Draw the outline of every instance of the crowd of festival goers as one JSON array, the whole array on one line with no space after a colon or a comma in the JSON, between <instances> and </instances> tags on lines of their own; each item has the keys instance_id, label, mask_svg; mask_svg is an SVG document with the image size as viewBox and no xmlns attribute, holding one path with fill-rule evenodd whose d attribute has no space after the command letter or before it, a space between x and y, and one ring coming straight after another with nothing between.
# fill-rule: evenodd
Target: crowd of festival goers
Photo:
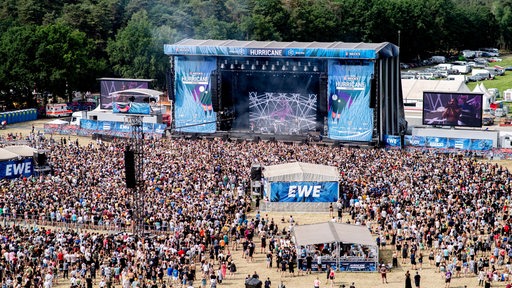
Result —
<instances>
[{"instance_id":1,"label":"crowd of festival goers","mask_svg":"<svg viewBox=\"0 0 512 288\"><path fill-rule=\"evenodd\" d=\"M126 188L124 157L126 141L98 142L81 145L77 142L49 139L32 135L28 140L46 151L51 168L51 174L1 181L0 216L0 282L6 287L50 287L62 281L68 281L72 287L201 287L214 287L235 277L237 269L232 253L242 253L244 261L253 261L254 253L265 253L266 267L283 270L283 276L294 275L298 258L312 255L298 255L289 236L294 219L275 220L258 212L250 192L250 171L253 164L270 165L296 161L336 166L340 172L340 200L331 210L340 209L340 217L331 216L334 221L368 226L377 239L377 245L394 250L391 266L408 265L413 269L421 269L423 265L431 265L444 276L448 270L455 277L474 277L483 283L487 281L509 281L512 248L510 244L510 172L498 165L455 154L441 153L437 150L409 150L365 149L310 145L287 144L278 142L225 141L221 139L145 139L143 181L137 194Z\"/></svg>"}]
</instances>

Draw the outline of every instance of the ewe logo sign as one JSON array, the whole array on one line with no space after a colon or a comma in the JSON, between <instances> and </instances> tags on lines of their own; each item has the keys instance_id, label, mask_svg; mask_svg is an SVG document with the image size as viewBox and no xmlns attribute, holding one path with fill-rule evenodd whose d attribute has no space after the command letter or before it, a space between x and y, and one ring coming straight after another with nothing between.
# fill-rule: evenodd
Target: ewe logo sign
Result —
<instances>
[{"instance_id":1,"label":"ewe logo sign","mask_svg":"<svg viewBox=\"0 0 512 288\"><path fill-rule=\"evenodd\" d=\"M21 176L27 177L33 174L33 167L31 158L21 160L17 161L10 161L0 162L0 178L17 178Z\"/></svg>"},{"instance_id":2,"label":"ewe logo sign","mask_svg":"<svg viewBox=\"0 0 512 288\"><path fill-rule=\"evenodd\" d=\"M336 202L338 199L338 182L274 182L270 184L271 189L271 202Z\"/></svg>"}]
</instances>

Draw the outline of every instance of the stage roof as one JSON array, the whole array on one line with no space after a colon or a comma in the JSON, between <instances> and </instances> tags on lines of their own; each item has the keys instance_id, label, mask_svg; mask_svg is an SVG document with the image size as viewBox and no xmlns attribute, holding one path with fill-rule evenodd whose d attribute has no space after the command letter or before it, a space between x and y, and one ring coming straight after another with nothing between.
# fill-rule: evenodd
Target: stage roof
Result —
<instances>
[{"instance_id":1,"label":"stage roof","mask_svg":"<svg viewBox=\"0 0 512 288\"><path fill-rule=\"evenodd\" d=\"M340 223L327 222L323 223L295 226L293 232L295 239L296 245L311 245L325 243L341 242L347 244L351 243L371 246L375 246L376 243L367 227L365 226Z\"/></svg>"},{"instance_id":2,"label":"stage roof","mask_svg":"<svg viewBox=\"0 0 512 288\"><path fill-rule=\"evenodd\" d=\"M264 167L263 172L263 177L268 181L275 182L279 181L283 182L298 181L321 181L325 182L330 181L339 181L340 174L339 173L338 168L331 166L299 162L290 163L267 166Z\"/></svg>"},{"instance_id":3,"label":"stage roof","mask_svg":"<svg viewBox=\"0 0 512 288\"><path fill-rule=\"evenodd\" d=\"M31 147L26 145L15 145L11 146L7 146L2 148L20 156L25 157L33 157L35 152L37 152L37 149Z\"/></svg>"},{"instance_id":4,"label":"stage roof","mask_svg":"<svg viewBox=\"0 0 512 288\"><path fill-rule=\"evenodd\" d=\"M264 41L213 40L185 39L173 44L168 44L164 45L164 53L168 55L189 55L212 56L265 57L314 58L360 59L373 59L395 57L399 55L399 50L397 46L388 42L376 43L321 42L286 42Z\"/></svg>"},{"instance_id":5,"label":"stage roof","mask_svg":"<svg viewBox=\"0 0 512 288\"><path fill-rule=\"evenodd\" d=\"M401 79L403 96L404 100L423 100L423 91L455 92L471 92L467 85L465 84L463 80L435 80L413 79Z\"/></svg>"}]
</instances>

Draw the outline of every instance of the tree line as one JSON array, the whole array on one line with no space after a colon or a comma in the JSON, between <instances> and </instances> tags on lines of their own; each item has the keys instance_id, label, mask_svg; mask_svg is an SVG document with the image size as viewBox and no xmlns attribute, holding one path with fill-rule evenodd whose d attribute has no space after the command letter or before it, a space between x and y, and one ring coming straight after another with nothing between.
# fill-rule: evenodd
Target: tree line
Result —
<instances>
[{"instance_id":1,"label":"tree line","mask_svg":"<svg viewBox=\"0 0 512 288\"><path fill-rule=\"evenodd\" d=\"M359 42L391 42L400 46L401 60L408 61L423 59L434 54L456 53L463 49L475 49L481 47L495 47L508 50L512 43L512 0L264 0L2 0L0 4L0 95L6 103L17 103L23 106L34 106L33 92L49 93L67 98L74 91L98 91L97 77L156 78L154 88L165 90L169 59L163 53L163 46L186 38L276 41Z\"/></svg>"}]
</instances>

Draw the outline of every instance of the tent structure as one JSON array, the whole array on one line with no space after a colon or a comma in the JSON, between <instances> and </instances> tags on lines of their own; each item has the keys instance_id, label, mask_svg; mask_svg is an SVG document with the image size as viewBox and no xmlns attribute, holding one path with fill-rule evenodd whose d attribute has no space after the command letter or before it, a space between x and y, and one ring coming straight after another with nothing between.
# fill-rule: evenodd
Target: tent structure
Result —
<instances>
[{"instance_id":1,"label":"tent structure","mask_svg":"<svg viewBox=\"0 0 512 288\"><path fill-rule=\"evenodd\" d=\"M12 146L7 146L2 148L16 154L22 157L33 157L34 153L38 151L36 149L26 145L16 145Z\"/></svg>"},{"instance_id":2,"label":"tent structure","mask_svg":"<svg viewBox=\"0 0 512 288\"><path fill-rule=\"evenodd\" d=\"M33 162L34 154L37 150L28 146L24 145L17 145L15 146L7 146L3 148L0 148L0 179L9 179L21 177L21 176L26 177L33 175L34 171L34 164Z\"/></svg>"},{"instance_id":3,"label":"tent structure","mask_svg":"<svg viewBox=\"0 0 512 288\"><path fill-rule=\"evenodd\" d=\"M482 106L483 109L487 109L489 108L491 103L495 101L495 97L490 93L484 85L485 84L481 83L476 85L472 92L479 93L483 93Z\"/></svg>"},{"instance_id":4,"label":"tent structure","mask_svg":"<svg viewBox=\"0 0 512 288\"><path fill-rule=\"evenodd\" d=\"M136 99L141 99L146 102L150 103L151 102L159 103L160 101L160 96L164 94L163 92L151 89L143 88L136 88L132 89L129 89L118 91L113 92L108 94L114 98L120 98L118 97L127 98L133 97ZM136 102L140 102L138 101L136 100Z\"/></svg>"},{"instance_id":5,"label":"tent structure","mask_svg":"<svg viewBox=\"0 0 512 288\"><path fill-rule=\"evenodd\" d=\"M48 124L61 125L65 125L69 124L69 122L64 120L58 119L53 120L46 123Z\"/></svg>"},{"instance_id":6,"label":"tent structure","mask_svg":"<svg viewBox=\"0 0 512 288\"><path fill-rule=\"evenodd\" d=\"M336 202L339 197L339 189L338 185L340 174L337 167L309 163L295 162L263 167L264 190L266 197L271 202L298 202L302 203L307 202Z\"/></svg>"},{"instance_id":7,"label":"tent structure","mask_svg":"<svg viewBox=\"0 0 512 288\"><path fill-rule=\"evenodd\" d=\"M0 148L0 161L4 161L9 160L16 159L20 157L21 156L16 153L15 153L3 148Z\"/></svg>"},{"instance_id":8,"label":"tent structure","mask_svg":"<svg viewBox=\"0 0 512 288\"><path fill-rule=\"evenodd\" d=\"M340 174L337 168L332 166L299 162L288 163L268 166L264 166L263 175L267 181L339 181Z\"/></svg>"},{"instance_id":9,"label":"tent structure","mask_svg":"<svg viewBox=\"0 0 512 288\"><path fill-rule=\"evenodd\" d=\"M435 80L413 79L402 79L402 88L404 103L413 103L417 102L421 103L423 100L423 92L426 91L454 92L471 92L470 90L463 80Z\"/></svg>"},{"instance_id":10,"label":"tent structure","mask_svg":"<svg viewBox=\"0 0 512 288\"><path fill-rule=\"evenodd\" d=\"M301 255L302 259L314 253L322 254L322 267L315 266L317 271L324 270L329 266L334 267L338 267L340 271L376 271L378 264L378 247L370 232L366 226L354 225L341 223L327 222L315 224L295 226L292 234L294 242L298 251L302 251ZM307 263L304 259L300 263ZM331 247L327 249L324 247ZM328 253L323 252L328 251Z\"/></svg>"}]
</instances>

